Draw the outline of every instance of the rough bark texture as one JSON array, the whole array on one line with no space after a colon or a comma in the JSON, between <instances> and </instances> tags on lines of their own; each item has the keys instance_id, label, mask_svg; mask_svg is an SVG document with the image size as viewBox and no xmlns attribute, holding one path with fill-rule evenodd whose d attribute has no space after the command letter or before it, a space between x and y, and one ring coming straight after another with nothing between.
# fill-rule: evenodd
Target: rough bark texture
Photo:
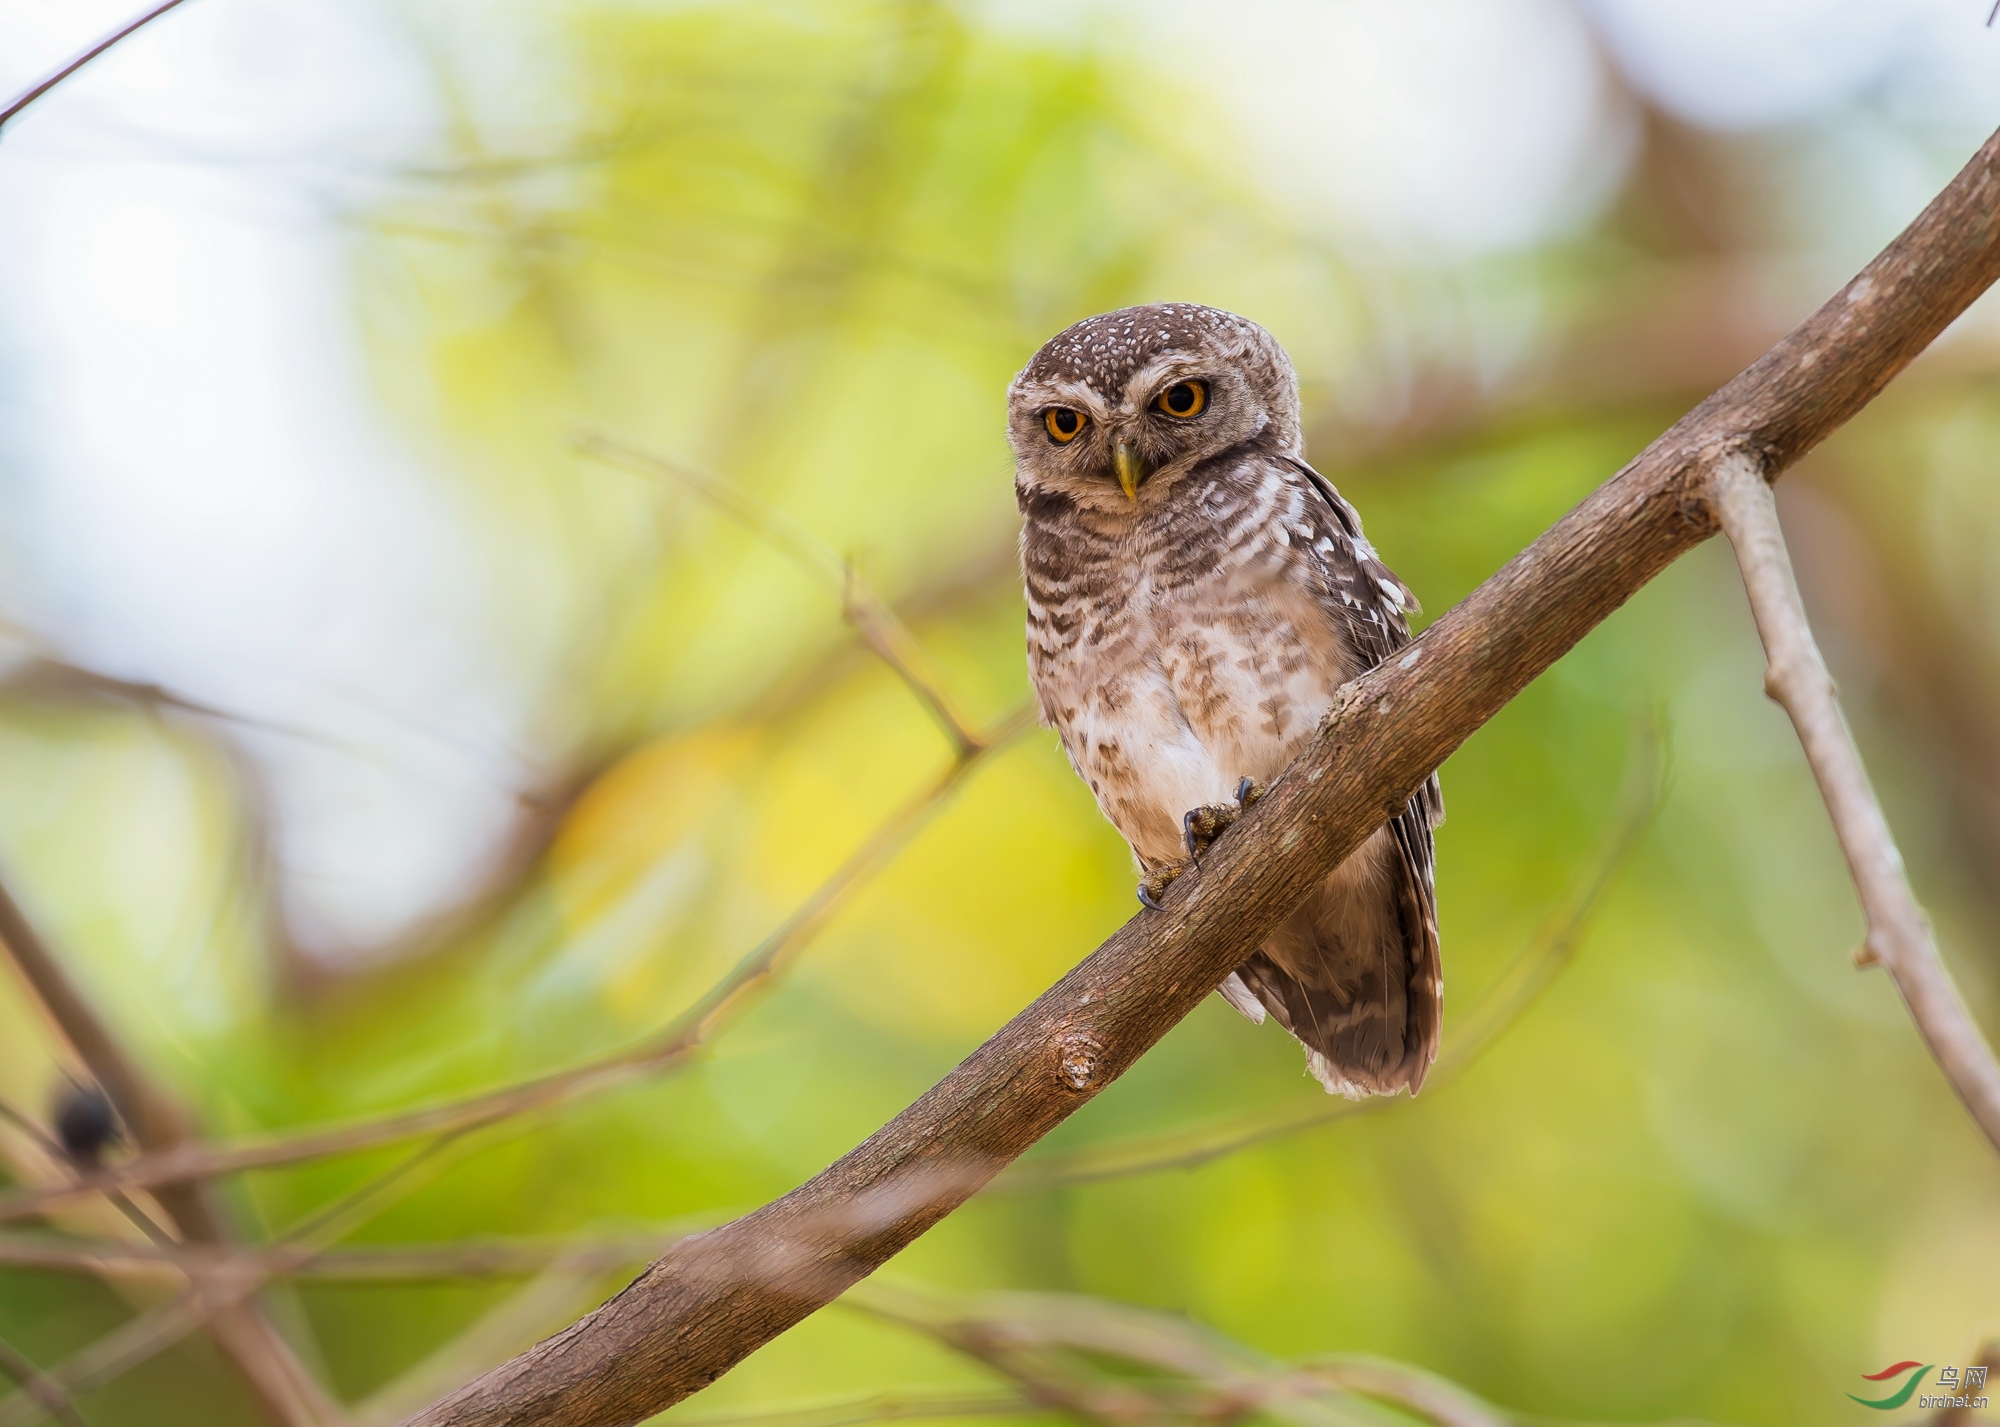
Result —
<instances>
[{"instance_id":1,"label":"rough bark texture","mask_svg":"<svg viewBox=\"0 0 2000 1427\"><path fill-rule=\"evenodd\" d=\"M1139 915L888 1125L808 1183L742 1219L677 1245L604 1307L410 1420L418 1426L630 1424L681 1400L866 1275L958 1206L1002 1167L1122 1073L1238 965L1323 875L1405 802L1421 781L1487 719L1665 566L1718 528L1707 498L1709 468L1721 458L1747 458L1772 478L1862 407L2000 275L2000 135L1995 136L1905 233L1808 321L1682 420L1441 620L1405 653L1348 686L1316 738L1248 817L1169 893L1164 911Z\"/></svg>"}]
</instances>

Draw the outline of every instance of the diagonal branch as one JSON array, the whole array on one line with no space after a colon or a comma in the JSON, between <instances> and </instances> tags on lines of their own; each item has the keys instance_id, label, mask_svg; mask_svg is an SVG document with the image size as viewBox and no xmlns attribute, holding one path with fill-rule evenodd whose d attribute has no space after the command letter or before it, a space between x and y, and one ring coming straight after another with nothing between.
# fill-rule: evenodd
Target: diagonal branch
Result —
<instances>
[{"instance_id":1,"label":"diagonal branch","mask_svg":"<svg viewBox=\"0 0 2000 1427\"><path fill-rule=\"evenodd\" d=\"M1010 1391L969 1391L961 1389L898 1389L859 1397L771 1409L752 1408L705 1416L677 1418L678 1427L861 1427L865 1424L997 1416L1018 1417L1034 1415L1041 1409L1024 1395Z\"/></svg>"},{"instance_id":2,"label":"diagonal branch","mask_svg":"<svg viewBox=\"0 0 2000 1427\"><path fill-rule=\"evenodd\" d=\"M1446 1379L1400 1363L1371 1357L1339 1356L1290 1367L1188 1318L1079 1294L999 1291L959 1298L881 1281L859 1285L842 1299L842 1305L932 1338L1014 1381L1029 1401L1111 1427L1151 1421L1232 1422L1258 1413L1295 1427L1326 1427L1378 1420L1354 1411L1358 1398L1377 1398L1440 1427L1504 1427L1506 1416ZM1107 1359L1141 1373L1106 1371Z\"/></svg>"},{"instance_id":3,"label":"diagonal branch","mask_svg":"<svg viewBox=\"0 0 2000 1427\"><path fill-rule=\"evenodd\" d=\"M0 1373L16 1383L21 1393L42 1411L67 1427L88 1427L67 1389L54 1379L45 1374L28 1358L10 1343L0 1338Z\"/></svg>"},{"instance_id":4,"label":"diagonal branch","mask_svg":"<svg viewBox=\"0 0 2000 1427\"><path fill-rule=\"evenodd\" d=\"M110 34L22 93L0 111L0 129L53 89L128 37L179 4L183 0L164 0Z\"/></svg>"},{"instance_id":5,"label":"diagonal branch","mask_svg":"<svg viewBox=\"0 0 2000 1427\"><path fill-rule=\"evenodd\" d=\"M1915 900L1900 852L1870 783L1801 602L1779 520L1773 491L1761 470L1744 458L1720 462L1713 473L1713 500L1735 553L1767 659L1766 693L1788 713L1820 790L1859 896L1868 930L1857 962L1884 966L1934 1058L1986 1137L2000 1149L2000 1069L1943 964L1928 920Z\"/></svg>"},{"instance_id":6,"label":"diagonal branch","mask_svg":"<svg viewBox=\"0 0 2000 1427\"><path fill-rule=\"evenodd\" d=\"M360 1122L231 1146L183 1143L59 1184L18 1191L0 1199L0 1222L29 1217L56 1203L83 1194L145 1187L299 1163L433 1135L462 1134L514 1117L554 1107L686 1064L775 981L866 882L990 757L1028 726L1028 710L1021 708L986 731L933 781L896 811L775 930L684 1013L638 1044L535 1078L457 1099Z\"/></svg>"},{"instance_id":7,"label":"diagonal branch","mask_svg":"<svg viewBox=\"0 0 2000 1427\"><path fill-rule=\"evenodd\" d=\"M605 1271L648 1261L686 1232L662 1230L649 1234L607 1238L522 1239L501 1238L333 1249L290 1243L251 1246L155 1245L116 1239L30 1234L0 1235L0 1266L109 1276L167 1266L220 1281L230 1278L281 1279L370 1284L429 1283L465 1278L518 1276L540 1272L559 1262Z\"/></svg>"},{"instance_id":8,"label":"diagonal branch","mask_svg":"<svg viewBox=\"0 0 2000 1427\"><path fill-rule=\"evenodd\" d=\"M919 643L892 610L863 581L853 561L843 561L816 536L723 477L684 461L667 458L594 431L577 436L571 444L579 454L625 471L675 481L755 533L812 577L829 586L840 597L842 617L864 644L898 676L936 722L961 757L983 746L983 735L956 709Z\"/></svg>"},{"instance_id":9,"label":"diagonal branch","mask_svg":"<svg viewBox=\"0 0 2000 1427\"><path fill-rule=\"evenodd\" d=\"M1598 903L1660 813L1668 787L1665 746L1654 737L1636 757L1598 855L1575 877L1567 898L1468 1011L1451 1025L1453 1036L1425 1083L1433 1093L1467 1069L1527 1013L1575 957ZM1212 1122L1181 1126L1023 1158L1004 1170L987 1189L987 1194L1022 1195L1173 1169L1190 1169L1257 1145L1408 1102L1379 1096L1357 1101L1330 1097L1289 1103L1259 1114L1236 1113Z\"/></svg>"},{"instance_id":10,"label":"diagonal branch","mask_svg":"<svg viewBox=\"0 0 2000 1427\"><path fill-rule=\"evenodd\" d=\"M1397 657L1346 686L1315 737L1246 818L1211 850L1199 876L1181 878L1160 910L1134 919L904 1112L824 1172L768 1206L673 1248L621 1294L571 1327L411 1419L411 1427L580 1427L633 1423L681 1400L874 1270L966 1200L1003 1167L1125 1071L1246 958L1312 887L1406 801L1435 767L1531 681L1676 558L1716 532L1709 485L1719 463L1749 458L1768 477L1781 472L1864 406L2000 275L2000 134L1996 134L1907 230L1839 293L1744 372L1676 424Z\"/></svg>"},{"instance_id":11,"label":"diagonal branch","mask_svg":"<svg viewBox=\"0 0 2000 1427\"><path fill-rule=\"evenodd\" d=\"M107 1093L143 1150L170 1153L196 1144L192 1119L179 1103L146 1075L0 882L0 944L45 1015ZM233 1301L219 1307L207 1321L219 1347L241 1373L268 1419L289 1427L309 1427L338 1420L338 1409L302 1364L288 1342L251 1301ZM225 1244L234 1236L207 1186L176 1175L152 1186L155 1200L183 1237L198 1243ZM113 1183L100 1190L123 1204L123 1187Z\"/></svg>"}]
</instances>

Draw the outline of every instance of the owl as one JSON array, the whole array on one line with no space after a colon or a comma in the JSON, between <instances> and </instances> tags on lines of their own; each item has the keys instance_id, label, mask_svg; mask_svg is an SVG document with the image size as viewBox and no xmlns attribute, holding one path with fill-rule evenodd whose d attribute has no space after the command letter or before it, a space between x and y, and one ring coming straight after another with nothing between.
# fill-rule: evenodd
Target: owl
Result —
<instances>
[{"instance_id":1,"label":"owl","mask_svg":"<svg viewBox=\"0 0 2000 1427\"><path fill-rule=\"evenodd\" d=\"M1339 687L1409 643L1414 595L1377 557L1352 506L1304 460L1296 373L1280 345L1255 322L1203 305L1165 304L1127 308L1075 324L1045 344L1009 387L1009 440L1015 456L1030 669L1043 721L1057 731L1070 762L1135 855L1148 908L1175 878L1197 872L1201 856L1311 737ZM1442 989L1433 871L1433 832L1444 812L1436 776L1339 866L1218 989L1234 1007L1258 1024L1268 1015L1304 1044L1309 1072L1329 1091L1351 1097L1418 1090L1437 1052Z\"/></svg>"}]
</instances>

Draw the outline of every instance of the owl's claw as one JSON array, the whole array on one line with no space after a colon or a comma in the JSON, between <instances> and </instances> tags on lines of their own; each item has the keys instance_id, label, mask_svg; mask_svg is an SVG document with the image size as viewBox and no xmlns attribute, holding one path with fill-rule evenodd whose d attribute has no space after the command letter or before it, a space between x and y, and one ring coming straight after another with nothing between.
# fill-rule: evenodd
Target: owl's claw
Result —
<instances>
[{"instance_id":1,"label":"owl's claw","mask_svg":"<svg viewBox=\"0 0 2000 1427\"><path fill-rule=\"evenodd\" d=\"M1188 811L1183 818L1184 842L1191 860L1198 859L1206 853L1220 835L1236 822L1247 809L1263 796L1266 788L1245 776L1237 785L1235 803L1202 806Z\"/></svg>"},{"instance_id":2,"label":"owl's claw","mask_svg":"<svg viewBox=\"0 0 2000 1427\"><path fill-rule=\"evenodd\" d=\"M1172 883L1185 873L1193 870L1218 837L1238 820L1246 810L1265 794L1266 788L1246 776L1237 785L1235 803L1208 805L1190 810L1184 815L1183 834L1188 856L1184 861L1164 865L1148 873L1137 886L1137 898L1149 910L1162 910L1161 897Z\"/></svg>"},{"instance_id":3,"label":"owl's claw","mask_svg":"<svg viewBox=\"0 0 2000 1427\"><path fill-rule=\"evenodd\" d=\"M1191 860L1167 864L1148 873L1138 884L1137 896L1142 906L1149 910L1163 910L1163 905L1159 899L1173 882L1193 866Z\"/></svg>"}]
</instances>

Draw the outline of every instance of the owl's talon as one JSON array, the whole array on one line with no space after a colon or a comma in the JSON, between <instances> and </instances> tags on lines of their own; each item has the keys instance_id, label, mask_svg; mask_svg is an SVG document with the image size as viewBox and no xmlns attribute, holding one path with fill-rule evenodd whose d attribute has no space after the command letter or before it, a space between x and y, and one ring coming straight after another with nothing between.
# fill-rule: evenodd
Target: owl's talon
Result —
<instances>
[{"instance_id":1,"label":"owl's talon","mask_svg":"<svg viewBox=\"0 0 2000 1427\"><path fill-rule=\"evenodd\" d=\"M1246 810L1262 797L1267 790L1266 786L1258 783L1250 777L1246 776L1240 780L1235 795L1239 808Z\"/></svg>"},{"instance_id":2,"label":"owl's talon","mask_svg":"<svg viewBox=\"0 0 2000 1427\"><path fill-rule=\"evenodd\" d=\"M1191 861L1204 856L1216 839L1239 819L1242 809L1234 804L1217 804L1192 809L1184 815L1184 841Z\"/></svg>"},{"instance_id":3,"label":"owl's talon","mask_svg":"<svg viewBox=\"0 0 2000 1427\"><path fill-rule=\"evenodd\" d=\"M1150 910L1163 910L1163 905L1159 899L1173 882L1192 867L1192 860L1184 862L1168 864L1148 873L1137 886L1137 896L1142 906Z\"/></svg>"}]
</instances>

